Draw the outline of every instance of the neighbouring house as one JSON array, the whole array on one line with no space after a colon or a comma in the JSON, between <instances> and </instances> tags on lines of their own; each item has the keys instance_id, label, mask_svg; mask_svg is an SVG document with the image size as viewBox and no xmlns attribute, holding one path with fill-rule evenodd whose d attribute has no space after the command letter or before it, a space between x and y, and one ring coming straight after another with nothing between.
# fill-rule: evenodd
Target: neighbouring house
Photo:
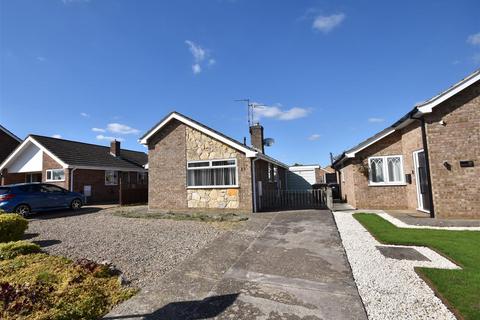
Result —
<instances>
[{"instance_id":1,"label":"neighbouring house","mask_svg":"<svg viewBox=\"0 0 480 320\"><path fill-rule=\"evenodd\" d=\"M141 138L140 142L148 146L149 154L149 209L176 212L201 211L230 212L253 212L262 210L259 199L267 194L286 188L286 173L288 166L264 154L263 127L258 124L252 125L250 129L252 148L177 112L172 112L159 122Z\"/></svg>"},{"instance_id":2,"label":"neighbouring house","mask_svg":"<svg viewBox=\"0 0 480 320\"><path fill-rule=\"evenodd\" d=\"M480 218L480 70L478 70L430 100L419 104L394 124L339 156L333 165L340 174L341 192L343 199L353 206L359 208L388 209L412 209L430 213L431 217L448 218Z\"/></svg>"},{"instance_id":3,"label":"neighbouring house","mask_svg":"<svg viewBox=\"0 0 480 320\"><path fill-rule=\"evenodd\" d=\"M302 165L296 164L289 167L289 171L287 177L287 185L290 190L307 190L319 187L326 184L336 183L336 174L334 169L329 166L329 167L322 168L320 165Z\"/></svg>"},{"instance_id":4,"label":"neighbouring house","mask_svg":"<svg viewBox=\"0 0 480 320\"><path fill-rule=\"evenodd\" d=\"M22 141L22 140L15 135L4 127L0 125L0 163L2 163L13 151Z\"/></svg>"},{"instance_id":5,"label":"neighbouring house","mask_svg":"<svg viewBox=\"0 0 480 320\"><path fill-rule=\"evenodd\" d=\"M134 188L143 186L147 187L148 177L146 167L148 159L147 153L121 149L119 141L112 141L109 147L30 134L0 166L2 185L29 182L48 182L72 191L83 193L86 197L88 202L115 202L119 199L119 184Z\"/></svg>"}]
</instances>

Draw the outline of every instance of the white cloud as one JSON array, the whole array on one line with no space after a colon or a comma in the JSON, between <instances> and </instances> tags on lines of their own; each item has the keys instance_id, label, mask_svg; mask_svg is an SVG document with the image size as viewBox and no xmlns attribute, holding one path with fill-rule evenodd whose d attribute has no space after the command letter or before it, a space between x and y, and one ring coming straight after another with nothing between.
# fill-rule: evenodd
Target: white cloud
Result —
<instances>
[{"instance_id":1,"label":"white cloud","mask_svg":"<svg viewBox=\"0 0 480 320\"><path fill-rule=\"evenodd\" d=\"M185 40L185 42L188 46L191 53L193 57L194 62L192 65L192 71L194 74L198 74L202 72L202 65L213 66L216 62L216 60L210 57L210 54L208 50L203 48L199 45L189 40Z\"/></svg>"},{"instance_id":2,"label":"white cloud","mask_svg":"<svg viewBox=\"0 0 480 320\"><path fill-rule=\"evenodd\" d=\"M82 112L79 114L83 117L90 117L90 115L84 112Z\"/></svg>"},{"instance_id":3,"label":"white cloud","mask_svg":"<svg viewBox=\"0 0 480 320\"><path fill-rule=\"evenodd\" d=\"M272 118L280 120L292 120L300 118L307 116L310 111L309 109L296 107L287 110L283 110L276 106L263 106L257 105L254 109L254 116L257 121L261 118Z\"/></svg>"},{"instance_id":4,"label":"white cloud","mask_svg":"<svg viewBox=\"0 0 480 320\"><path fill-rule=\"evenodd\" d=\"M321 15L318 16L314 19L312 27L316 30L321 32L326 33L330 32L331 30L338 26L342 23L346 16L344 13L338 13L340 14L335 14L327 16Z\"/></svg>"},{"instance_id":5,"label":"white cloud","mask_svg":"<svg viewBox=\"0 0 480 320\"><path fill-rule=\"evenodd\" d=\"M56 138L59 139L63 137L59 134L56 134L52 135L52 138Z\"/></svg>"},{"instance_id":6,"label":"white cloud","mask_svg":"<svg viewBox=\"0 0 480 320\"><path fill-rule=\"evenodd\" d=\"M314 141L319 140L321 137L321 135L319 134L313 134L307 138L309 139L307 140Z\"/></svg>"},{"instance_id":7,"label":"white cloud","mask_svg":"<svg viewBox=\"0 0 480 320\"><path fill-rule=\"evenodd\" d=\"M196 63L198 64L193 64L192 66L192 70L194 74L199 74L202 70L200 64Z\"/></svg>"},{"instance_id":8,"label":"white cloud","mask_svg":"<svg viewBox=\"0 0 480 320\"><path fill-rule=\"evenodd\" d=\"M381 123L385 121L385 119L381 118L372 117L368 119L368 122L373 123Z\"/></svg>"},{"instance_id":9,"label":"white cloud","mask_svg":"<svg viewBox=\"0 0 480 320\"><path fill-rule=\"evenodd\" d=\"M123 138L108 136L101 135L97 135L96 138L98 140L106 140L111 141L116 140L121 142L125 140Z\"/></svg>"},{"instance_id":10,"label":"white cloud","mask_svg":"<svg viewBox=\"0 0 480 320\"><path fill-rule=\"evenodd\" d=\"M198 63L199 62L203 61L206 57L207 55L207 51L200 46L189 40L186 40L185 42L189 47L189 49L192 54L194 58L194 61Z\"/></svg>"},{"instance_id":11,"label":"white cloud","mask_svg":"<svg viewBox=\"0 0 480 320\"><path fill-rule=\"evenodd\" d=\"M480 45L480 31L479 33L473 34L469 36L468 35L467 42L468 43L472 45Z\"/></svg>"},{"instance_id":12,"label":"white cloud","mask_svg":"<svg viewBox=\"0 0 480 320\"><path fill-rule=\"evenodd\" d=\"M101 128L97 128L95 127L91 129L93 132L102 132L102 133L106 132L106 130Z\"/></svg>"},{"instance_id":13,"label":"white cloud","mask_svg":"<svg viewBox=\"0 0 480 320\"><path fill-rule=\"evenodd\" d=\"M123 134L138 134L139 132L139 130L131 127L130 126L118 123L109 123L107 126L106 130L112 133Z\"/></svg>"}]
</instances>

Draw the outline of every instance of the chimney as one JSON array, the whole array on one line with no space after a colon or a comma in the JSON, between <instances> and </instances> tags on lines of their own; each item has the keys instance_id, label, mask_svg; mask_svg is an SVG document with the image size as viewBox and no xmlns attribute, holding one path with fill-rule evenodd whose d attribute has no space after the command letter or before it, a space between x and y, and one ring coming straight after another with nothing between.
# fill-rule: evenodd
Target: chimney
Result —
<instances>
[{"instance_id":1,"label":"chimney","mask_svg":"<svg viewBox=\"0 0 480 320\"><path fill-rule=\"evenodd\" d=\"M262 153L264 153L264 139L263 134L264 128L258 123L255 124L251 126L250 127L250 131L251 145Z\"/></svg>"},{"instance_id":2,"label":"chimney","mask_svg":"<svg viewBox=\"0 0 480 320\"><path fill-rule=\"evenodd\" d=\"M111 140L110 152L113 156L118 157L120 156L120 141L114 140L112 142Z\"/></svg>"}]
</instances>

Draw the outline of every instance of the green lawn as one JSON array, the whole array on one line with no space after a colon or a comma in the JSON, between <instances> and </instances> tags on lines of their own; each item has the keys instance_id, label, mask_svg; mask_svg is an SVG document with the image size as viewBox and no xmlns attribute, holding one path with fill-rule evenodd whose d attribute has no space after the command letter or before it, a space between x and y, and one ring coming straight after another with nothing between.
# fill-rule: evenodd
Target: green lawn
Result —
<instances>
[{"instance_id":1,"label":"green lawn","mask_svg":"<svg viewBox=\"0 0 480 320\"><path fill-rule=\"evenodd\" d=\"M404 229L398 228L382 218L374 214L358 213L353 216L379 241L388 244L426 246L453 260L463 268L462 270L448 270L425 268L417 268L417 272L429 280L433 286L463 318L469 320L480 319L480 231L453 231L418 229Z\"/></svg>"}]
</instances>

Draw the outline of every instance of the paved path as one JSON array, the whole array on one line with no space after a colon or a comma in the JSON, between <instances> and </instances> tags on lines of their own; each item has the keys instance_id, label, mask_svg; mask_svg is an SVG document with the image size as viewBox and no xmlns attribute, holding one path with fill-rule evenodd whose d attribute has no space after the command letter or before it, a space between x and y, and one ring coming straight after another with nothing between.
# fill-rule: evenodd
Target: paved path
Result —
<instances>
[{"instance_id":1,"label":"paved path","mask_svg":"<svg viewBox=\"0 0 480 320\"><path fill-rule=\"evenodd\" d=\"M307 210L303 211L260 214L254 215L242 229L226 233L165 277L161 283L154 284L112 311L105 319L306 319L366 319L366 315L354 281L331 212Z\"/></svg>"}]
</instances>

